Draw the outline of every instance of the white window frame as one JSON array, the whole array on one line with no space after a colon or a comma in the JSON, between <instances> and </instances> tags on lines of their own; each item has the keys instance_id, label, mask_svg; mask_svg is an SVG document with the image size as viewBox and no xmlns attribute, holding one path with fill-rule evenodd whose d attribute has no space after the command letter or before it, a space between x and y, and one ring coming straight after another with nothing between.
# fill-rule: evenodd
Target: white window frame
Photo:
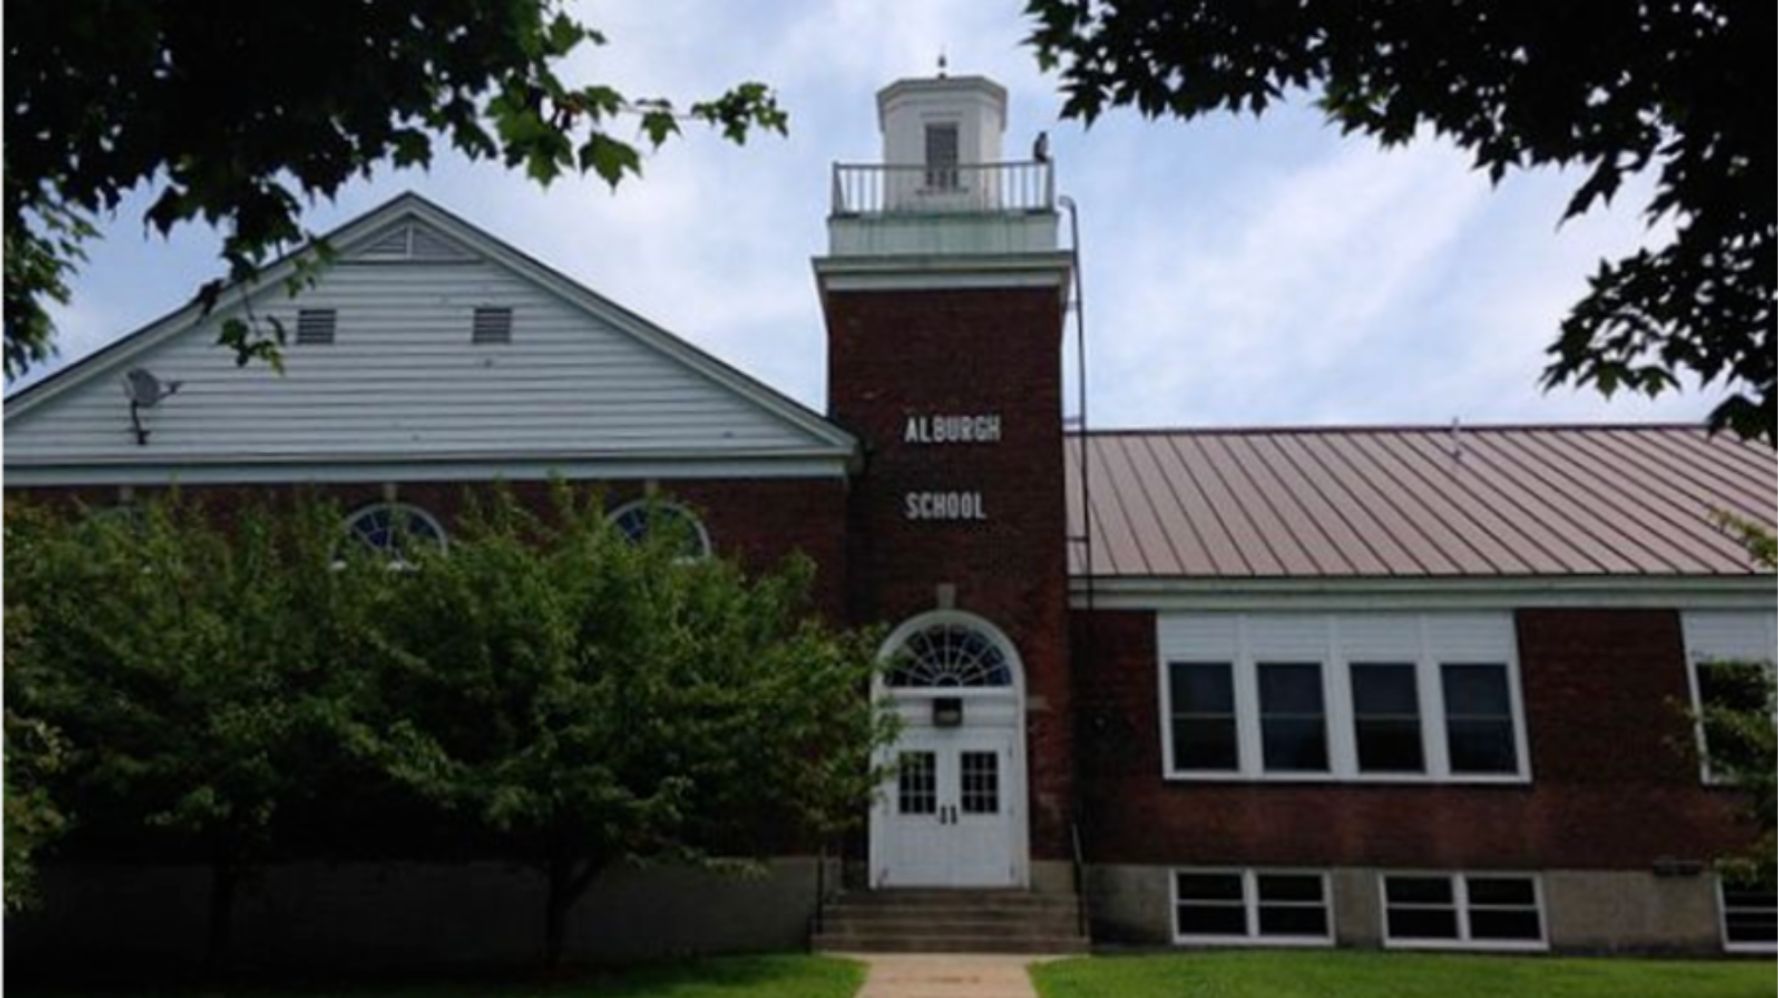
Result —
<instances>
[{"instance_id":1,"label":"white window frame","mask_svg":"<svg viewBox=\"0 0 1778 998\"><path fill-rule=\"evenodd\" d=\"M1381 938L1386 949L1502 951L1507 952L1543 952L1548 950L1549 920L1541 874L1521 870L1476 870L1452 871L1399 869L1378 872L1376 882ZM1467 879L1471 876L1481 878L1517 878L1529 880L1532 884L1534 906L1538 916L1539 938L1535 940L1476 940L1471 937ZM1386 883L1389 878L1444 879L1451 883L1458 935L1455 939L1394 938L1389 935L1389 903ZM1520 910L1523 906L1514 905L1511 909ZM1504 906L1483 906L1490 909Z\"/></svg>"},{"instance_id":2,"label":"white window frame","mask_svg":"<svg viewBox=\"0 0 1778 998\"><path fill-rule=\"evenodd\" d=\"M428 525L437 534L439 550L448 550L450 545L449 535L438 518L426 509L415 504L391 500L380 500L359 506L346 515L341 522L342 534L341 544L362 544L355 531L355 526L359 520L383 509L411 514ZM397 552L390 552L391 556L387 558L387 566L393 570L406 571L412 569L414 565ZM336 546L332 565L334 569L343 568L346 563L345 558L339 553L343 549ZM387 553L379 550L378 555Z\"/></svg>"},{"instance_id":3,"label":"white window frame","mask_svg":"<svg viewBox=\"0 0 1778 998\"><path fill-rule=\"evenodd\" d=\"M1326 870L1307 868L1233 867L1201 867L1190 866L1168 868L1169 901L1168 916L1175 946L1237 946L1298 948L1307 947L1332 947L1335 942L1335 903L1330 876ZM1313 876L1320 880L1327 927L1325 936L1281 935L1260 935L1259 930L1259 912L1258 877L1273 876ZM1178 875L1240 876L1242 885L1242 898L1240 905L1244 913L1245 931L1242 935L1191 934L1180 932L1178 917L1180 903L1178 879ZM1306 903L1294 903L1299 907L1314 907ZM1224 906L1233 907L1234 902L1224 902Z\"/></svg>"},{"instance_id":4,"label":"white window frame","mask_svg":"<svg viewBox=\"0 0 1778 998\"><path fill-rule=\"evenodd\" d=\"M1511 612L1354 613L1229 612L1162 613L1157 615L1157 684L1162 777L1168 781L1515 785L1531 783L1532 775L1514 617ZM1352 664L1413 664L1416 673L1424 772L1362 772L1358 765L1350 670ZM1329 762L1328 771L1269 771L1264 768L1258 695L1258 664L1265 662L1320 662ZM1500 665L1505 668L1512 719L1516 769L1509 773L1457 773L1450 769L1442 670L1442 665ZM1234 685L1237 767L1232 770L1182 769L1174 761L1170 672L1172 663L1229 663ZM1368 646L1354 648L1342 636L1341 623L1366 618L1398 625L1397 648L1379 652ZM1435 632L1452 623L1492 630L1494 640L1483 650ZM1190 628L1196 623L1225 637L1200 645L1169 640L1170 630ZM1275 621L1283 631L1295 630L1299 647L1274 646L1255 634Z\"/></svg>"},{"instance_id":5,"label":"white window frame","mask_svg":"<svg viewBox=\"0 0 1778 998\"><path fill-rule=\"evenodd\" d=\"M1719 875L1716 879L1716 893L1718 929L1723 951L1730 953L1770 954L1778 952L1778 942L1731 942L1728 935L1728 906L1726 902L1726 883Z\"/></svg>"},{"instance_id":6,"label":"white window frame","mask_svg":"<svg viewBox=\"0 0 1778 998\"><path fill-rule=\"evenodd\" d=\"M1771 611L1709 611L1682 611L1681 621L1685 652L1688 694L1694 718L1699 717L1703 708L1699 670L1717 663L1765 663L1769 670L1774 667L1773 649L1778 646L1778 614ZM1710 770L1703 724L1700 720L1693 723L1700 781L1707 785L1728 785L1733 781Z\"/></svg>"},{"instance_id":7,"label":"white window frame","mask_svg":"<svg viewBox=\"0 0 1778 998\"><path fill-rule=\"evenodd\" d=\"M615 529L620 519L637 509L652 506L657 509L670 511L683 517L693 525L701 550L697 555L682 555L678 560L688 563L706 560L714 555L714 550L708 530L702 518L689 507L680 503L644 497L623 503L611 510L606 517L606 523Z\"/></svg>"}]
</instances>

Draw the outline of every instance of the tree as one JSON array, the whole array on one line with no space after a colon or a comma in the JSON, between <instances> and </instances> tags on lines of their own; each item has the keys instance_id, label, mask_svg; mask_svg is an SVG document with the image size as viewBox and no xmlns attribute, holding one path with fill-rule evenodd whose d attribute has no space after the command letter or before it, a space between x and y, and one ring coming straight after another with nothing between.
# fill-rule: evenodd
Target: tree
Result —
<instances>
[{"instance_id":1,"label":"tree","mask_svg":"<svg viewBox=\"0 0 1778 998\"><path fill-rule=\"evenodd\" d=\"M61 734L60 764L41 781L52 800L79 815L83 835L135 858L194 854L211 867L209 953L213 964L225 959L237 885L266 856L283 810L312 793L332 751L332 731L353 689L346 680L368 646L363 631L390 573L381 566L333 569L340 518L327 504L304 502L282 511L262 502L215 509L175 495L123 509L89 512L9 500L5 598L9 631L22 616L30 633L8 651L8 714L34 719Z\"/></svg>"},{"instance_id":2,"label":"tree","mask_svg":"<svg viewBox=\"0 0 1778 998\"><path fill-rule=\"evenodd\" d=\"M428 165L440 141L473 159L498 159L544 185L565 171L594 172L612 184L641 171L638 149L617 134L627 119L647 142L658 147L688 118L714 125L737 143L754 127L784 132L786 117L765 85L749 81L680 112L665 98L631 99L606 84L569 85L556 74L561 61L583 43L603 44L601 34L564 13L562 0L387 0L375 3L258 5L212 0L117 3L67 0L54 3L9 3L6 10L4 188L4 372L13 378L52 354L54 329L46 305L69 300L68 282L100 215L115 210L126 193L144 185L159 191L143 221L163 234L182 222L201 219L226 230L221 250L229 274L197 289L207 309L229 283L248 281L272 255L314 238L300 226L302 200L334 196L344 182L385 165ZM231 318L221 332L240 360L277 359L282 327L267 332ZM309 262L326 260L325 246Z\"/></svg>"},{"instance_id":3,"label":"tree","mask_svg":"<svg viewBox=\"0 0 1778 998\"><path fill-rule=\"evenodd\" d=\"M1469 151L1496 183L1510 169L1556 164L1585 171L1562 217L1571 218L1612 197L1626 177L1656 167L1656 190L1645 211L1650 223L1670 218L1676 231L1672 243L1599 265L1587 293L1563 322L1542 382L1659 394L1688 373L1729 390L1709 422L1745 437L1778 440L1774 331L1778 319L1778 195L1773 108L1778 5L1730 0L1504 5L1461 0L1342 4L1244 0L1027 0L1034 29L1028 40L1045 69L1061 68L1065 115L1090 122L1109 107L1132 106L1145 115L1190 119L1220 110L1262 112L1295 90L1314 89L1328 120L1391 145L1407 142L1427 126Z\"/></svg>"},{"instance_id":4,"label":"tree","mask_svg":"<svg viewBox=\"0 0 1778 998\"><path fill-rule=\"evenodd\" d=\"M1770 662L1713 662L1698 677L1700 703L1690 718L1701 732L1706 767L1711 775L1743 792L1745 814L1757 832L1753 843L1737 854L1720 858L1719 867L1730 882L1764 885L1768 889L1778 881L1778 681ZM1768 572L1778 567L1778 543L1770 531L1746 519L1726 513L1717 514L1718 524L1748 550L1753 565Z\"/></svg>"},{"instance_id":5,"label":"tree","mask_svg":"<svg viewBox=\"0 0 1778 998\"><path fill-rule=\"evenodd\" d=\"M547 884L543 929L545 959L554 965L563 955L571 909L602 871L621 861L670 861L728 869L855 822L883 774L872 768L872 753L894 733L866 694L875 665L871 637L832 630L807 612L811 565L802 558L751 578L723 559L689 559L665 517L636 545L607 524L599 500L559 486L548 515L528 513L507 491L472 508L445 551L422 552L399 578L384 618L387 652L351 743L400 782L467 825L507 857L541 871Z\"/></svg>"}]
</instances>

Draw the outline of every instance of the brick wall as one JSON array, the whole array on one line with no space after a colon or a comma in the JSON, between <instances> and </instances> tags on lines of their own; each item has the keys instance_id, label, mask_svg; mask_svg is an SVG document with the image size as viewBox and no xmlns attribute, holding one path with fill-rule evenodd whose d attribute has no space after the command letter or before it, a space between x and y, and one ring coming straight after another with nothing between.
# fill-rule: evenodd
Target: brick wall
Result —
<instances>
[{"instance_id":1,"label":"brick wall","mask_svg":"<svg viewBox=\"0 0 1778 998\"><path fill-rule=\"evenodd\" d=\"M955 585L955 607L992 620L1015 643L1025 668L1028 695L1027 750L1033 858L1064 857L1071 801L1071 732L1067 667L1060 369L1061 305L1058 289L1016 289L826 293L831 416L864 442L864 470L853 479L850 513L850 605L855 621L891 624L936 607L936 586ZM908 444L902 440L909 415L999 414L1003 437L998 443ZM912 521L905 516L904 499L909 491L978 491L984 500L985 522Z\"/></svg>"},{"instance_id":2,"label":"brick wall","mask_svg":"<svg viewBox=\"0 0 1778 998\"><path fill-rule=\"evenodd\" d=\"M818 565L813 596L818 609L832 621L845 619L845 545L846 485L842 479L759 479L662 481L659 494L692 507L703 521L717 554L736 557L748 569L763 569L799 550ZM395 499L421 507L440 519L448 533L469 497L492 486L487 482L402 482L395 486ZM290 496L299 488L293 485L259 486L183 486L183 492L202 501L225 505L256 496ZM101 507L119 503L121 493L114 487L8 489L8 495L66 500L73 499ZM318 487L318 491L348 510L385 499L385 486L378 483L340 483ZM644 483L626 481L607 483L574 483L576 488L603 489L608 509L644 495ZM551 484L542 480L507 483L520 499L535 509L548 509Z\"/></svg>"},{"instance_id":3,"label":"brick wall","mask_svg":"<svg viewBox=\"0 0 1778 998\"><path fill-rule=\"evenodd\" d=\"M1344 784L1223 784L1162 781L1154 617L1150 612L1104 612L1074 616L1080 743L1078 762L1090 860L1111 863L1224 863L1449 867L1647 869L1660 857L1707 860L1746 841L1733 815L1733 794L1701 787L1682 710L1688 696L1679 616L1670 610L1520 610L1516 616L1532 775L1530 786L1391 786Z\"/></svg>"}]
</instances>

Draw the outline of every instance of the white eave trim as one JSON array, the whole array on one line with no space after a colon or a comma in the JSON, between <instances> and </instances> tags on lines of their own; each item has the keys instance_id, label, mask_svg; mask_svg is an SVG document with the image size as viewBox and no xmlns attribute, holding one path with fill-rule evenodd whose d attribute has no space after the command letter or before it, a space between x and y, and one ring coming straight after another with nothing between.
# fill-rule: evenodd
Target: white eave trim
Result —
<instances>
[{"instance_id":1,"label":"white eave trim","mask_svg":"<svg viewBox=\"0 0 1778 998\"><path fill-rule=\"evenodd\" d=\"M175 463L124 462L44 465L8 465L3 472L5 488L107 485L212 484L310 482L355 482L539 480L561 477L569 480L846 478L851 456L845 453L738 451L706 454L674 453L455 454L436 456L395 455L264 457L183 461Z\"/></svg>"},{"instance_id":2,"label":"white eave trim","mask_svg":"<svg viewBox=\"0 0 1778 998\"><path fill-rule=\"evenodd\" d=\"M1379 578L1123 578L1091 580L1092 605L1095 609L1116 610L1340 611L1345 610L1448 609L1503 609L1543 607L1770 609L1778 599L1778 578L1768 573L1739 576L1606 576ZM1071 607L1082 610L1087 606L1088 580L1080 576L1070 577Z\"/></svg>"},{"instance_id":3,"label":"white eave trim","mask_svg":"<svg viewBox=\"0 0 1778 998\"><path fill-rule=\"evenodd\" d=\"M1065 287L1071 271L1073 255L1065 250L1024 253L969 254L895 254L817 257L812 261L818 285L823 292L1029 287Z\"/></svg>"}]
</instances>

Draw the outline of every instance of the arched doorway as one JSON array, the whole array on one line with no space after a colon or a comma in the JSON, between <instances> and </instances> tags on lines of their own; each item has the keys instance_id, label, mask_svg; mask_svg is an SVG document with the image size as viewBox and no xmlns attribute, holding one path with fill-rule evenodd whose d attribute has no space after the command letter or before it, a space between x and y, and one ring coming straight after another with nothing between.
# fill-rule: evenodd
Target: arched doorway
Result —
<instances>
[{"instance_id":1,"label":"arched doorway","mask_svg":"<svg viewBox=\"0 0 1778 998\"><path fill-rule=\"evenodd\" d=\"M1007 887L1027 884L1023 669L1015 647L995 625L971 614L945 609L919 615L899 625L885 642L881 654L889 664L876 683L876 695L889 703L902 719L901 735L882 760L894 767L872 808L870 828L870 882L873 887Z\"/></svg>"}]
</instances>

